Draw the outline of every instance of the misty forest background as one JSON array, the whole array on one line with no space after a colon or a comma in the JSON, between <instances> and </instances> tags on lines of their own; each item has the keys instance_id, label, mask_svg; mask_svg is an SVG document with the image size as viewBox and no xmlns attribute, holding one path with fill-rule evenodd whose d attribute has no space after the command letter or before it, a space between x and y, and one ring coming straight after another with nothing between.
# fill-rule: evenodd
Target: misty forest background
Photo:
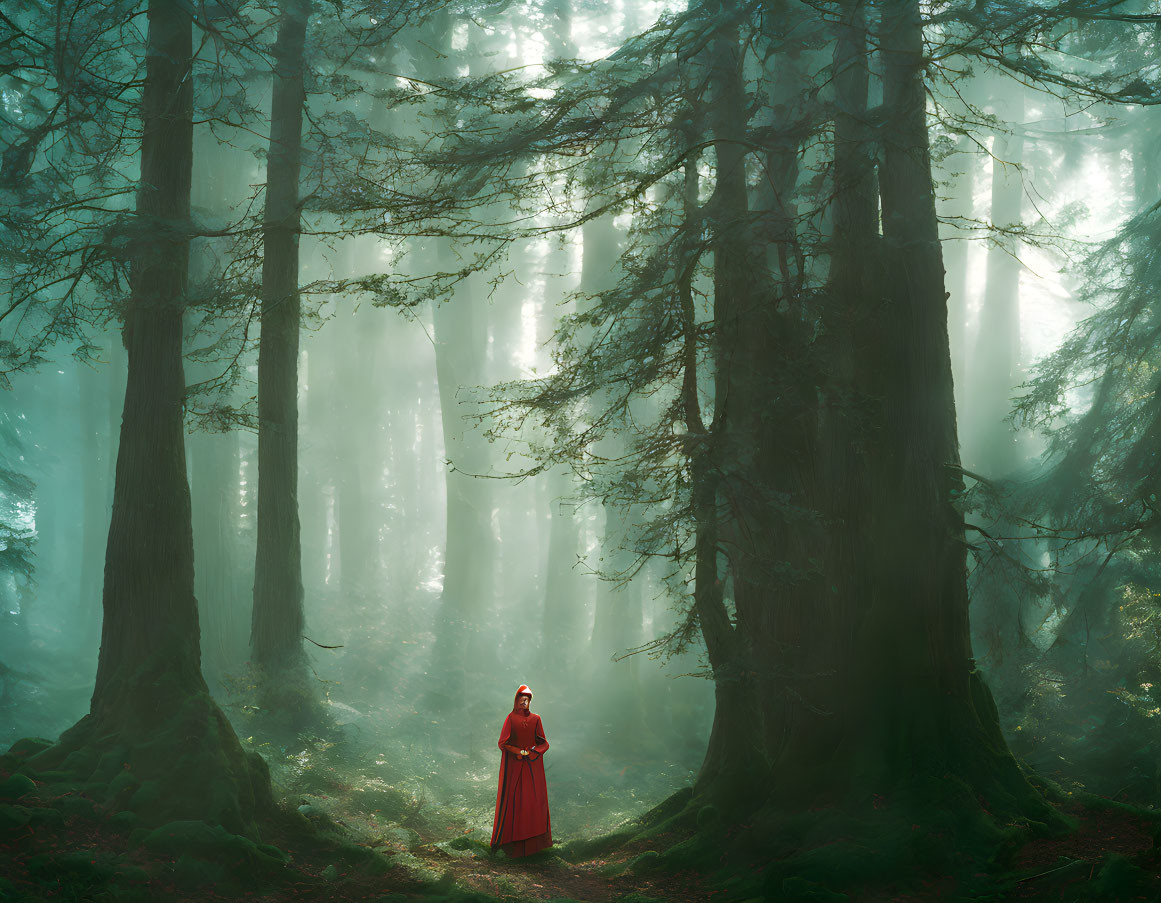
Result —
<instances>
[{"instance_id":1,"label":"misty forest background","mask_svg":"<svg viewBox=\"0 0 1161 903\"><path fill-rule=\"evenodd\" d=\"M0 12L0 593L0 732L7 773L83 783L96 809L146 828L191 818L257 839L276 811L296 811L405 852L438 831L490 836L500 726L519 683L531 685L552 746L546 761L555 836L573 842L609 833L670 799L673 830L733 836L765 859L791 859L886 815L935 825L928 837L1001 839L998 826L1064 832L1061 810L1087 793L1148 810L1161 804L1161 596L1157 496L1161 467L1159 17L1142 2L999 3L550 0L451 2L16 0ZM842 830L793 820L822 804L848 813ZM859 887L862 865L838 876L804 871L812 886Z\"/></svg>"}]
</instances>

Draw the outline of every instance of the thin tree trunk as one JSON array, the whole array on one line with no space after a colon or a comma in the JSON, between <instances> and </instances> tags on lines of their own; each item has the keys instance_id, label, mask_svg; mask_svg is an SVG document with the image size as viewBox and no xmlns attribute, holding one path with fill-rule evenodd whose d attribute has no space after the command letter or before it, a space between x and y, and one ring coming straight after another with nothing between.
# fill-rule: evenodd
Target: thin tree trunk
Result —
<instances>
[{"instance_id":1,"label":"thin tree trunk","mask_svg":"<svg viewBox=\"0 0 1161 903\"><path fill-rule=\"evenodd\" d=\"M994 478L1009 477L1020 461L1017 433L1007 421L1015 388L1022 380L1019 367L1020 335L1020 310L1019 283L1022 266L1017 256L1019 249L1010 239L1001 239L1002 244L988 248L985 285L971 370L973 426L968 432L971 442L965 453L969 468ZM1015 102L1002 105L1005 119L1018 130L1013 134L998 133L993 147L990 216L992 227L1003 230L1018 228L1022 222L1023 178L1019 166L1023 153L1023 139L1019 131L1023 126L1024 108L1022 95L1009 83L1002 88L1007 95L1016 94Z\"/></svg>"},{"instance_id":2,"label":"thin tree trunk","mask_svg":"<svg viewBox=\"0 0 1161 903\"><path fill-rule=\"evenodd\" d=\"M275 48L270 141L267 162L260 345L258 367L258 491L254 599L250 643L263 707L296 727L318 715L303 646L304 601L301 571L301 541L297 491L298 473L298 361L300 324L299 273L299 236L301 229L299 181L303 111L305 99L303 50L310 9L308 0L283 0Z\"/></svg>"},{"instance_id":3,"label":"thin tree trunk","mask_svg":"<svg viewBox=\"0 0 1161 903\"><path fill-rule=\"evenodd\" d=\"M481 637L486 613L494 600L495 554L492 520L494 500L488 480L480 477L489 471L490 450L481 430L469 419L477 410L471 395L482 383L485 371L487 332L482 306L484 275L475 273L456 283L455 297L433 305L433 326L438 386L445 455L449 463L446 473L446 540L444 548L444 579L436 628L435 665L446 678L439 689L431 688L433 702L441 696L462 706L472 671L485 670L482 658L489 653ZM453 19L445 10L435 22L437 47L448 49L436 68L446 71L455 55L450 49ZM447 240L438 240L435 251L442 272L458 272L465 266L457 251L471 252L471 248L459 249Z\"/></svg>"}]
</instances>

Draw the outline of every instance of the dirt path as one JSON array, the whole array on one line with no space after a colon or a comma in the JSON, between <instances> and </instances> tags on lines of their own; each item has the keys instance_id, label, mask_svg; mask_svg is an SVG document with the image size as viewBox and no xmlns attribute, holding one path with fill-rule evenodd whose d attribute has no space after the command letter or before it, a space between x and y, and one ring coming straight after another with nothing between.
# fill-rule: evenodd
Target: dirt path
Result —
<instances>
[{"instance_id":1,"label":"dirt path","mask_svg":"<svg viewBox=\"0 0 1161 903\"><path fill-rule=\"evenodd\" d=\"M639 875L625 869L626 864L645 849L645 845L619 850L609 858L570 863L549 854L518 860L499 859L471 852L459 856L438 846L427 844L416 848L412 853L430 868L454 877L459 886L501 897L516 897L529 900L548 900L564 898L591 903L608 903L633 893L639 894L642 898L677 903L710 900L712 892L703 887L701 875L692 872L670 873L662 875ZM659 849L672 842L674 838L659 838Z\"/></svg>"}]
</instances>

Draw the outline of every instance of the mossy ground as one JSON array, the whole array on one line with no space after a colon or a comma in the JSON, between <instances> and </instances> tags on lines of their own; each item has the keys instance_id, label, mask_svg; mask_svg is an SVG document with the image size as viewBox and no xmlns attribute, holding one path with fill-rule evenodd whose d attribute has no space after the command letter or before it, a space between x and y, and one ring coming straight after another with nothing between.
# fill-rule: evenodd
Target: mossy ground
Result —
<instances>
[{"instance_id":1,"label":"mossy ground","mask_svg":"<svg viewBox=\"0 0 1161 903\"><path fill-rule=\"evenodd\" d=\"M509 860L488 850L486 826L490 813L458 804L438 785L426 799L413 785L417 763L380 754L369 758L341 743L317 739L290 750L267 748L277 804L253 836L243 836L193 818L150 824L148 806L140 812L126 806L142 791L134 779L119 775L107 784L86 779L62 762L56 769L26 769L48 745L45 741L21 741L0 764L0 901L156 901L244 899L331 901L541 901L599 903L783 903L909 900L1161 900L1161 860L1156 851L1161 815L1039 783L1038 790L1055 805L1050 818L1003 818L952 780L942 788L917 784L891 798L873 796L861 811L828 807L799 811L762 810L736 824L686 789L614 830L594 836L557 835L557 846L529 859ZM248 751L262 744L243 738Z\"/></svg>"}]
</instances>

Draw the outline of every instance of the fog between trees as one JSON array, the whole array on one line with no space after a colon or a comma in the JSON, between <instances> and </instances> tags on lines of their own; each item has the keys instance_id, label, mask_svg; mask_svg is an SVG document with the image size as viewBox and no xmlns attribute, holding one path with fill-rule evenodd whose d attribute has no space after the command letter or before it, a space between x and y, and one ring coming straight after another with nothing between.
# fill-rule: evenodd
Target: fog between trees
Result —
<instances>
[{"instance_id":1,"label":"fog between trees","mask_svg":"<svg viewBox=\"0 0 1161 903\"><path fill-rule=\"evenodd\" d=\"M191 817L254 837L274 807L305 801L311 769L387 781L409 807L454 811L472 830L491 825L496 735L517 685L528 683L552 744L547 777L559 836L592 837L692 786L695 808L739 825L764 812L751 846L782 858L802 852L771 824L822 805L968 813L954 831L995 842L992 823L1059 827L1060 794L1085 791L1143 807L1160 804L1156 535L1158 142L1155 15L1138 4L990 5L573 2L149 4L20 2L4 12L0 105L2 335L0 740L66 735L28 761L109 784L109 752L130 749L143 776L162 768L177 723L204 725L186 766L230 774L214 796L159 774L167 798L128 806L148 823Z\"/></svg>"}]
</instances>

